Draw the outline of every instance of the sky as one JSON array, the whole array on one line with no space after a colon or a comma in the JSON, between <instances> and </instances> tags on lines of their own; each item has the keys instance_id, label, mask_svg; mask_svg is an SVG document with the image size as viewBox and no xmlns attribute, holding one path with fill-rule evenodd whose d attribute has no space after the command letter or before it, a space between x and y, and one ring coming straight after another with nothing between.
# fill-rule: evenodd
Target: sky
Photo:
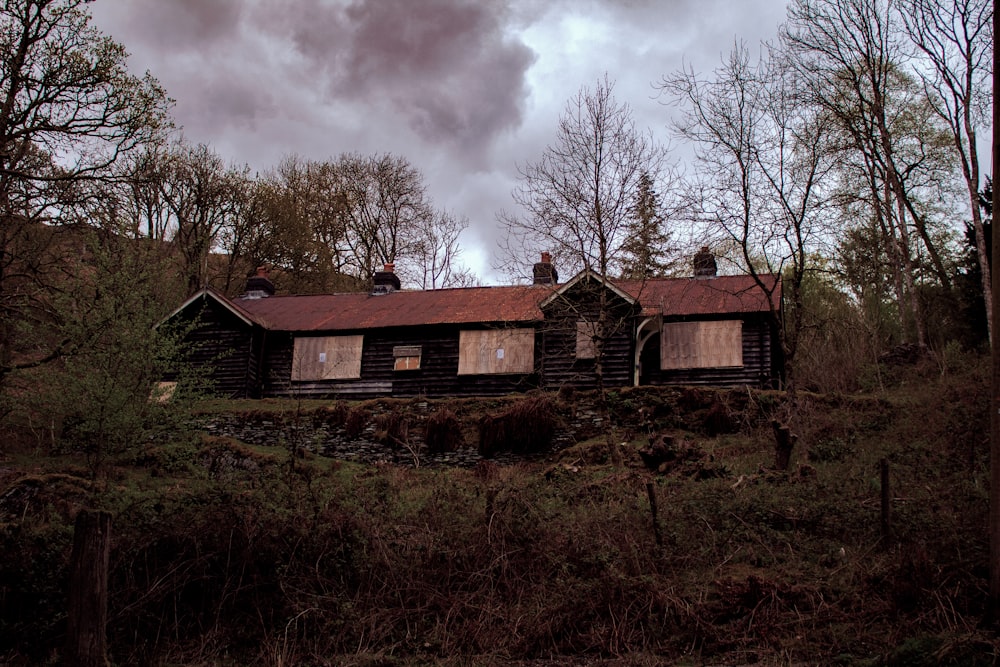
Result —
<instances>
[{"instance_id":1,"label":"sky","mask_svg":"<svg viewBox=\"0 0 1000 667\"><path fill-rule=\"evenodd\" d=\"M404 157L421 172L434 207L468 218L460 260L487 285L505 280L493 267L500 230L495 217L500 210L517 211L510 193L518 183L518 165L536 161L555 138L558 120L568 100L606 76L613 82L616 102L629 104L638 128L650 131L659 142L676 146L679 166L684 169L684 153L671 136L670 117L676 110L657 97L655 82L685 66L709 74L738 40L752 46L774 38L785 17L786 0L100 0L90 5L94 25L126 46L134 72L150 71L175 101L173 116L188 142L209 144L226 162L264 173L290 154L311 160L329 160L345 153L392 154Z\"/></svg>"}]
</instances>

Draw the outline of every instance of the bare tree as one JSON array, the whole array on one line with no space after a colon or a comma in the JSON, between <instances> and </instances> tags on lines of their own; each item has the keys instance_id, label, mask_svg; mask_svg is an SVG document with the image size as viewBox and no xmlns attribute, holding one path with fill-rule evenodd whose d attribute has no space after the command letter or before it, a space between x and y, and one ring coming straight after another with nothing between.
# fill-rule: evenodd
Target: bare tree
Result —
<instances>
[{"instance_id":1,"label":"bare tree","mask_svg":"<svg viewBox=\"0 0 1000 667\"><path fill-rule=\"evenodd\" d=\"M387 154L379 156L365 157L356 154L342 155L336 163L339 195L344 198L347 233L346 243L351 265L356 275L363 280L370 280L374 271L384 264L413 258L418 249L420 232L433 217L433 210L428 199L421 174L404 158Z\"/></svg>"},{"instance_id":2,"label":"bare tree","mask_svg":"<svg viewBox=\"0 0 1000 667\"><path fill-rule=\"evenodd\" d=\"M521 184L511 194L524 213L503 212L497 217L507 232L507 268L525 266L541 249L551 252L559 263L569 271L588 267L604 275L617 271L636 193L645 174L656 185L665 164L665 150L648 135L637 130L629 105L615 101L612 83L605 76L594 89L584 88L568 102L559 122L556 141L546 148L538 161L519 167Z\"/></svg>"},{"instance_id":3,"label":"bare tree","mask_svg":"<svg viewBox=\"0 0 1000 667\"><path fill-rule=\"evenodd\" d=\"M192 294L208 284L209 270L209 257L224 227L233 223L240 202L244 196L247 180L245 171L227 167L219 156L203 143L193 147L180 140L167 157L164 177L160 185L160 195L171 217L173 241L183 260L188 294Z\"/></svg>"},{"instance_id":4,"label":"bare tree","mask_svg":"<svg viewBox=\"0 0 1000 667\"><path fill-rule=\"evenodd\" d=\"M424 227L420 230L421 236L418 246L418 253L414 260L420 279L420 283L423 289L431 289L447 287L468 286L474 283L474 277L468 270L460 269L457 265L457 260L461 253L461 248L458 242L460 235L468 226L468 218L459 217L447 212L439 212L425 222Z\"/></svg>"},{"instance_id":5,"label":"bare tree","mask_svg":"<svg viewBox=\"0 0 1000 667\"><path fill-rule=\"evenodd\" d=\"M917 291L916 266L917 246L922 243L934 263L939 278L947 288L947 273L926 223L917 210L908 181L915 169L924 162L924 151L934 143L923 137L914 144L905 142L907 135L921 126L898 115L901 110L915 108L922 102L905 98L911 89L902 68L910 55L903 41L903 32L890 0L794 0L789 8L789 19L782 36L802 77L803 86L849 140L849 147L861 155L883 227L889 233L902 287L901 312L909 312L917 345L926 346L928 341L925 318Z\"/></svg>"},{"instance_id":6,"label":"bare tree","mask_svg":"<svg viewBox=\"0 0 1000 667\"><path fill-rule=\"evenodd\" d=\"M898 6L907 33L924 58L914 68L914 73L921 81L929 106L948 129L968 192L968 200L975 237L985 303L990 305L992 298L987 245L979 202L980 172L977 141L978 129L989 122L989 102L992 90L993 2L989 0L901 0ZM992 338L992 314L987 306L987 322L989 334Z\"/></svg>"},{"instance_id":7,"label":"bare tree","mask_svg":"<svg viewBox=\"0 0 1000 667\"><path fill-rule=\"evenodd\" d=\"M748 271L768 297L772 317L778 329L786 363L786 385L793 398L795 390L794 359L803 325L802 284L810 269L810 257L825 237L827 195L823 185L831 166L824 125L815 108L799 96L800 82L782 54L770 50L755 64L747 47L738 43L709 80L688 69L663 78L660 90L685 111L675 125L678 135L694 144L700 172L693 204L698 219L707 226L706 234L721 233L721 241L736 249L742 269ZM767 274L783 276L782 288L788 308L784 318L780 318L781 297Z\"/></svg>"}]
</instances>

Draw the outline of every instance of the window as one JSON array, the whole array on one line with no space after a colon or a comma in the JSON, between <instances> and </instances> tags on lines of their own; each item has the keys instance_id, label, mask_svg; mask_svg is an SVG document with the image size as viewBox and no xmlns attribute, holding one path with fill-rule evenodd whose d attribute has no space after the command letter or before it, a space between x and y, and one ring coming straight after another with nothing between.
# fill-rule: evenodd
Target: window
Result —
<instances>
[{"instance_id":1,"label":"window","mask_svg":"<svg viewBox=\"0 0 1000 667\"><path fill-rule=\"evenodd\" d=\"M743 367L742 347L742 322L738 320L722 321L664 323L661 336L661 370L704 368Z\"/></svg>"},{"instance_id":2,"label":"window","mask_svg":"<svg viewBox=\"0 0 1000 667\"><path fill-rule=\"evenodd\" d=\"M534 371L534 329L528 328L513 329L479 330L460 331L458 375L530 373Z\"/></svg>"},{"instance_id":3,"label":"window","mask_svg":"<svg viewBox=\"0 0 1000 667\"><path fill-rule=\"evenodd\" d=\"M314 337L295 338L294 342L291 381L355 379L361 378L361 361L363 342L363 335L351 335L349 336Z\"/></svg>"},{"instance_id":4,"label":"window","mask_svg":"<svg viewBox=\"0 0 1000 667\"><path fill-rule=\"evenodd\" d=\"M422 346L396 346L393 348L394 366L394 371L400 371L415 370L420 369Z\"/></svg>"},{"instance_id":5,"label":"window","mask_svg":"<svg viewBox=\"0 0 1000 667\"><path fill-rule=\"evenodd\" d=\"M576 348L576 359L593 359L597 357L597 348L595 340L597 333L597 323L584 320L578 320L577 325Z\"/></svg>"}]
</instances>

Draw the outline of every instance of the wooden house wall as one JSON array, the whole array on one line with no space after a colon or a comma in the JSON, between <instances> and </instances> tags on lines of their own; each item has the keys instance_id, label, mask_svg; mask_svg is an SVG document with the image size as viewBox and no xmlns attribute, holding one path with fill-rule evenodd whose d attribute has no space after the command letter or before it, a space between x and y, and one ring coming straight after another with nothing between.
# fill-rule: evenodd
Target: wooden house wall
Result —
<instances>
[{"instance_id":1,"label":"wooden house wall","mask_svg":"<svg viewBox=\"0 0 1000 667\"><path fill-rule=\"evenodd\" d=\"M428 326L343 332L337 334L364 334L360 379L301 382L291 382L293 339L291 334L271 332L265 357L266 373L265 395L274 396L340 397L363 398L382 396L410 397L419 396L435 397L470 395L498 395L529 390L538 386L537 374L458 375L459 355L459 331L473 326ZM393 349L400 346L421 346L420 369L394 371L395 360ZM536 367L539 354L536 341Z\"/></svg>"},{"instance_id":2,"label":"wooden house wall","mask_svg":"<svg viewBox=\"0 0 1000 667\"><path fill-rule=\"evenodd\" d=\"M253 397L258 373L259 348L254 355L254 332L252 327L212 299L194 301L181 315L183 321L199 323L184 337L188 351L188 360L197 367L211 369L209 375L214 393L220 396L235 398Z\"/></svg>"},{"instance_id":3,"label":"wooden house wall","mask_svg":"<svg viewBox=\"0 0 1000 667\"><path fill-rule=\"evenodd\" d=\"M770 387L776 385L780 375L780 356L772 327L766 315L724 315L713 318L700 318L720 320L742 319L742 338L743 366L739 368L701 368L666 370L660 370L660 335L651 336L642 350L640 384L662 385L677 384L720 386L733 386L748 385L758 387Z\"/></svg>"},{"instance_id":4,"label":"wooden house wall","mask_svg":"<svg viewBox=\"0 0 1000 667\"><path fill-rule=\"evenodd\" d=\"M581 389L592 389L598 386L596 371L597 359L577 359L577 338L579 321L597 322L600 315L600 291L606 288L590 282L581 282L568 290L545 308L541 339L542 354L540 368L545 389L557 389L565 385ZM605 305L613 330L611 337L605 341L601 360L604 388L631 386L634 349L635 306L608 290Z\"/></svg>"}]
</instances>

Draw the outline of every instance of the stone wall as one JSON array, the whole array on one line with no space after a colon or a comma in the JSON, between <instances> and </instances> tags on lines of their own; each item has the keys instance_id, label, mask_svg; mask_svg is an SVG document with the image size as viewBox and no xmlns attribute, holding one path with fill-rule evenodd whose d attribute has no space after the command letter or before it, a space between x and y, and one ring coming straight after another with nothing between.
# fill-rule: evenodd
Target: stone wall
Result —
<instances>
[{"instance_id":1,"label":"stone wall","mask_svg":"<svg viewBox=\"0 0 1000 667\"><path fill-rule=\"evenodd\" d=\"M332 458L369 462L386 461L400 464L425 466L448 465L472 467L484 458L478 452L480 420L484 415L499 415L519 401L528 400L523 395L496 398L423 400L383 399L355 403L337 402L321 408L297 409L291 401L287 410L260 410L206 415L201 418L202 427L211 435L229 437L248 444L299 448ZM703 430L721 420L731 422L746 408L745 390L722 390L659 388L642 388L608 393L609 415L618 431L615 435L620 441L666 429ZM604 433L606 426L597 392L571 392L564 394L543 394L550 398L557 425L550 447L540 452L516 455L501 451L491 458L500 463L545 458L560 450ZM429 452L424 441L425 425L430 416L444 408L457 415L464 445L451 452Z\"/></svg>"}]
</instances>

